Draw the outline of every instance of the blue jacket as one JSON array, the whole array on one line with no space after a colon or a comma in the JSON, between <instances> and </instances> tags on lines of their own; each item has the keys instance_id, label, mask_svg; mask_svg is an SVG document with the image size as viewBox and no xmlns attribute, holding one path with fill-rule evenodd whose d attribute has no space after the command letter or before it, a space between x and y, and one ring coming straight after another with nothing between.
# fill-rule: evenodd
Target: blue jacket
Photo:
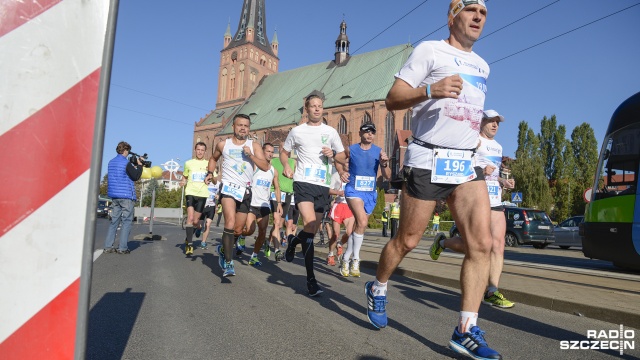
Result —
<instances>
[{"instance_id":1,"label":"blue jacket","mask_svg":"<svg viewBox=\"0 0 640 360\"><path fill-rule=\"evenodd\" d=\"M129 163L128 159L119 153L116 157L109 161L108 168L108 196L114 199L128 199L137 200L134 182L128 175L126 170Z\"/></svg>"}]
</instances>

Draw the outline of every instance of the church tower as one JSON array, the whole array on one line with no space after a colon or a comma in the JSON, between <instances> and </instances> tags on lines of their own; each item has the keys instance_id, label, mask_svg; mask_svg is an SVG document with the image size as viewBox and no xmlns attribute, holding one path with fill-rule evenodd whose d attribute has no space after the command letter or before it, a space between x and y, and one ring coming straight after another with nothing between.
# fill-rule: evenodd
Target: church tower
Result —
<instances>
[{"instance_id":1,"label":"church tower","mask_svg":"<svg viewBox=\"0 0 640 360\"><path fill-rule=\"evenodd\" d=\"M241 104L256 88L263 76L278 72L279 61L277 54L278 45L277 40L272 45L266 35L266 21L265 0L244 0L236 33L232 38L229 24L224 37L224 47L221 53L221 57L219 73L218 95L215 108L221 108Z\"/></svg>"},{"instance_id":2,"label":"church tower","mask_svg":"<svg viewBox=\"0 0 640 360\"><path fill-rule=\"evenodd\" d=\"M349 53L349 47L350 41L349 43L348 37L346 33L347 25L345 21L343 20L340 25L340 33L335 43L335 57L334 61L337 67L347 62L350 56Z\"/></svg>"}]
</instances>

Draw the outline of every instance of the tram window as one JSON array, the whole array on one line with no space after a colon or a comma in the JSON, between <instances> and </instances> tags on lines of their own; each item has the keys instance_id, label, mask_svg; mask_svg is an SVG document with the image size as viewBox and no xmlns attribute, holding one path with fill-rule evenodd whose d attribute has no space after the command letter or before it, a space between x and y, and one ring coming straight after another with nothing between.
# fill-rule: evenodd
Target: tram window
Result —
<instances>
[{"instance_id":1,"label":"tram window","mask_svg":"<svg viewBox=\"0 0 640 360\"><path fill-rule=\"evenodd\" d=\"M629 127L621 129L611 134L608 139L605 139L606 144L600 164L595 195L596 199L606 198L621 195L636 194L637 184L638 180L637 176L640 171L640 142L636 139L640 139L640 127L635 124Z\"/></svg>"}]
</instances>

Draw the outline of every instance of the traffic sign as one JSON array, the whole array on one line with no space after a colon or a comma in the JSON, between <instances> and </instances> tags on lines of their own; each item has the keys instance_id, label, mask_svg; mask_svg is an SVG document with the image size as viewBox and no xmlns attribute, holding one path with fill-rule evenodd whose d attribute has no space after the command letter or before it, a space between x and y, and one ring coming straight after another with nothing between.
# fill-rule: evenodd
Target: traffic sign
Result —
<instances>
[{"instance_id":1,"label":"traffic sign","mask_svg":"<svg viewBox=\"0 0 640 360\"><path fill-rule=\"evenodd\" d=\"M591 201L592 189L593 188L589 188L584 191L583 196L584 199L587 203Z\"/></svg>"},{"instance_id":2,"label":"traffic sign","mask_svg":"<svg viewBox=\"0 0 640 360\"><path fill-rule=\"evenodd\" d=\"M519 203L522 202L522 193L520 192L513 192L511 195L511 202L515 203Z\"/></svg>"}]
</instances>

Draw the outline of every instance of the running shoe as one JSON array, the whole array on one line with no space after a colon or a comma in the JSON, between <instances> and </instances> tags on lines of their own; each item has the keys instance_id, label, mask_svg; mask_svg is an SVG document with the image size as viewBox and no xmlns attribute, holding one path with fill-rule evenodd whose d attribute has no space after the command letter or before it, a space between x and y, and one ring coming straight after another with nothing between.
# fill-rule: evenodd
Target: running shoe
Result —
<instances>
[{"instance_id":1,"label":"running shoe","mask_svg":"<svg viewBox=\"0 0 640 360\"><path fill-rule=\"evenodd\" d=\"M468 355L475 359L502 359L502 356L496 351L488 347L488 346L484 338L484 332L477 326L473 326L470 331L462 334L458 332L457 327L455 328L451 339L449 343L449 348L459 353Z\"/></svg>"},{"instance_id":2,"label":"running shoe","mask_svg":"<svg viewBox=\"0 0 640 360\"><path fill-rule=\"evenodd\" d=\"M224 249L222 245L220 243L218 246L217 244L216 251L217 251L219 255L218 259L219 265L222 268L220 269L225 269L226 265L225 262Z\"/></svg>"},{"instance_id":3,"label":"running shoe","mask_svg":"<svg viewBox=\"0 0 640 360\"><path fill-rule=\"evenodd\" d=\"M116 252L116 248L115 250L112 246L111 248L107 248L103 249L103 253L114 253Z\"/></svg>"},{"instance_id":4,"label":"running shoe","mask_svg":"<svg viewBox=\"0 0 640 360\"><path fill-rule=\"evenodd\" d=\"M193 246L190 244L186 244L185 247L185 255L192 255L193 253Z\"/></svg>"},{"instance_id":5,"label":"running shoe","mask_svg":"<svg viewBox=\"0 0 640 360\"><path fill-rule=\"evenodd\" d=\"M256 267L258 267L262 265L262 264L259 260L257 256L253 257L252 257L249 262L249 265Z\"/></svg>"},{"instance_id":6,"label":"running shoe","mask_svg":"<svg viewBox=\"0 0 640 360\"><path fill-rule=\"evenodd\" d=\"M229 262L226 262L225 265L225 270L223 274L223 277L235 276L236 275L235 273L233 260Z\"/></svg>"},{"instance_id":7,"label":"running shoe","mask_svg":"<svg viewBox=\"0 0 640 360\"><path fill-rule=\"evenodd\" d=\"M350 275L350 276L355 277L360 277L360 260L358 259L354 259L351 261L351 265L349 269Z\"/></svg>"},{"instance_id":8,"label":"running shoe","mask_svg":"<svg viewBox=\"0 0 640 360\"><path fill-rule=\"evenodd\" d=\"M245 249L245 238L244 236L240 236L237 241L236 248L236 256L240 256L243 252Z\"/></svg>"},{"instance_id":9,"label":"running shoe","mask_svg":"<svg viewBox=\"0 0 640 360\"><path fill-rule=\"evenodd\" d=\"M276 250L275 253L275 260L278 261L282 261L284 257L284 255L282 251L280 250Z\"/></svg>"},{"instance_id":10,"label":"running shoe","mask_svg":"<svg viewBox=\"0 0 640 360\"><path fill-rule=\"evenodd\" d=\"M387 318L386 309L387 300L385 295L374 296L372 291L373 281L368 281L370 282L366 282L364 288L367 299L367 316L370 322L374 326L379 329L386 327L388 322Z\"/></svg>"},{"instance_id":11,"label":"running shoe","mask_svg":"<svg viewBox=\"0 0 640 360\"><path fill-rule=\"evenodd\" d=\"M316 280L315 278L311 278L313 279L307 281L307 285L309 293L309 296L314 297L322 293L323 292L318 285Z\"/></svg>"},{"instance_id":12,"label":"running shoe","mask_svg":"<svg viewBox=\"0 0 640 360\"><path fill-rule=\"evenodd\" d=\"M205 241L201 241L199 247L202 251L203 250L207 249L207 243Z\"/></svg>"},{"instance_id":13,"label":"running shoe","mask_svg":"<svg viewBox=\"0 0 640 360\"><path fill-rule=\"evenodd\" d=\"M348 277L350 273L349 265L349 261L347 261L343 259L341 262L340 269L341 276Z\"/></svg>"},{"instance_id":14,"label":"running shoe","mask_svg":"<svg viewBox=\"0 0 640 360\"><path fill-rule=\"evenodd\" d=\"M296 245L294 245L294 241L295 236L291 234L288 238L288 244L285 255L285 258L287 262L292 262L295 256Z\"/></svg>"},{"instance_id":15,"label":"running shoe","mask_svg":"<svg viewBox=\"0 0 640 360\"><path fill-rule=\"evenodd\" d=\"M491 296L487 297L486 294L483 300L483 303L501 308L511 308L516 304L506 299L503 294L502 295L499 291L495 291Z\"/></svg>"},{"instance_id":16,"label":"running shoe","mask_svg":"<svg viewBox=\"0 0 640 360\"><path fill-rule=\"evenodd\" d=\"M271 253L270 247L267 244L265 251L264 249L264 253L267 258L270 257Z\"/></svg>"},{"instance_id":17,"label":"running shoe","mask_svg":"<svg viewBox=\"0 0 640 360\"><path fill-rule=\"evenodd\" d=\"M337 255L340 256L343 254L343 248L341 244L339 242L337 245Z\"/></svg>"},{"instance_id":18,"label":"running shoe","mask_svg":"<svg viewBox=\"0 0 640 360\"><path fill-rule=\"evenodd\" d=\"M430 257L434 260L438 260L440 254L443 252L444 248L440 245L440 241L444 239L446 239L446 235L444 233L440 232L435 236L434 241L430 248Z\"/></svg>"},{"instance_id":19,"label":"running shoe","mask_svg":"<svg viewBox=\"0 0 640 360\"><path fill-rule=\"evenodd\" d=\"M202 230L202 228L196 228L194 234L196 238L199 238L201 234Z\"/></svg>"},{"instance_id":20,"label":"running shoe","mask_svg":"<svg viewBox=\"0 0 640 360\"><path fill-rule=\"evenodd\" d=\"M328 255L327 260L327 265L330 266L335 266L336 264L334 255Z\"/></svg>"}]
</instances>

